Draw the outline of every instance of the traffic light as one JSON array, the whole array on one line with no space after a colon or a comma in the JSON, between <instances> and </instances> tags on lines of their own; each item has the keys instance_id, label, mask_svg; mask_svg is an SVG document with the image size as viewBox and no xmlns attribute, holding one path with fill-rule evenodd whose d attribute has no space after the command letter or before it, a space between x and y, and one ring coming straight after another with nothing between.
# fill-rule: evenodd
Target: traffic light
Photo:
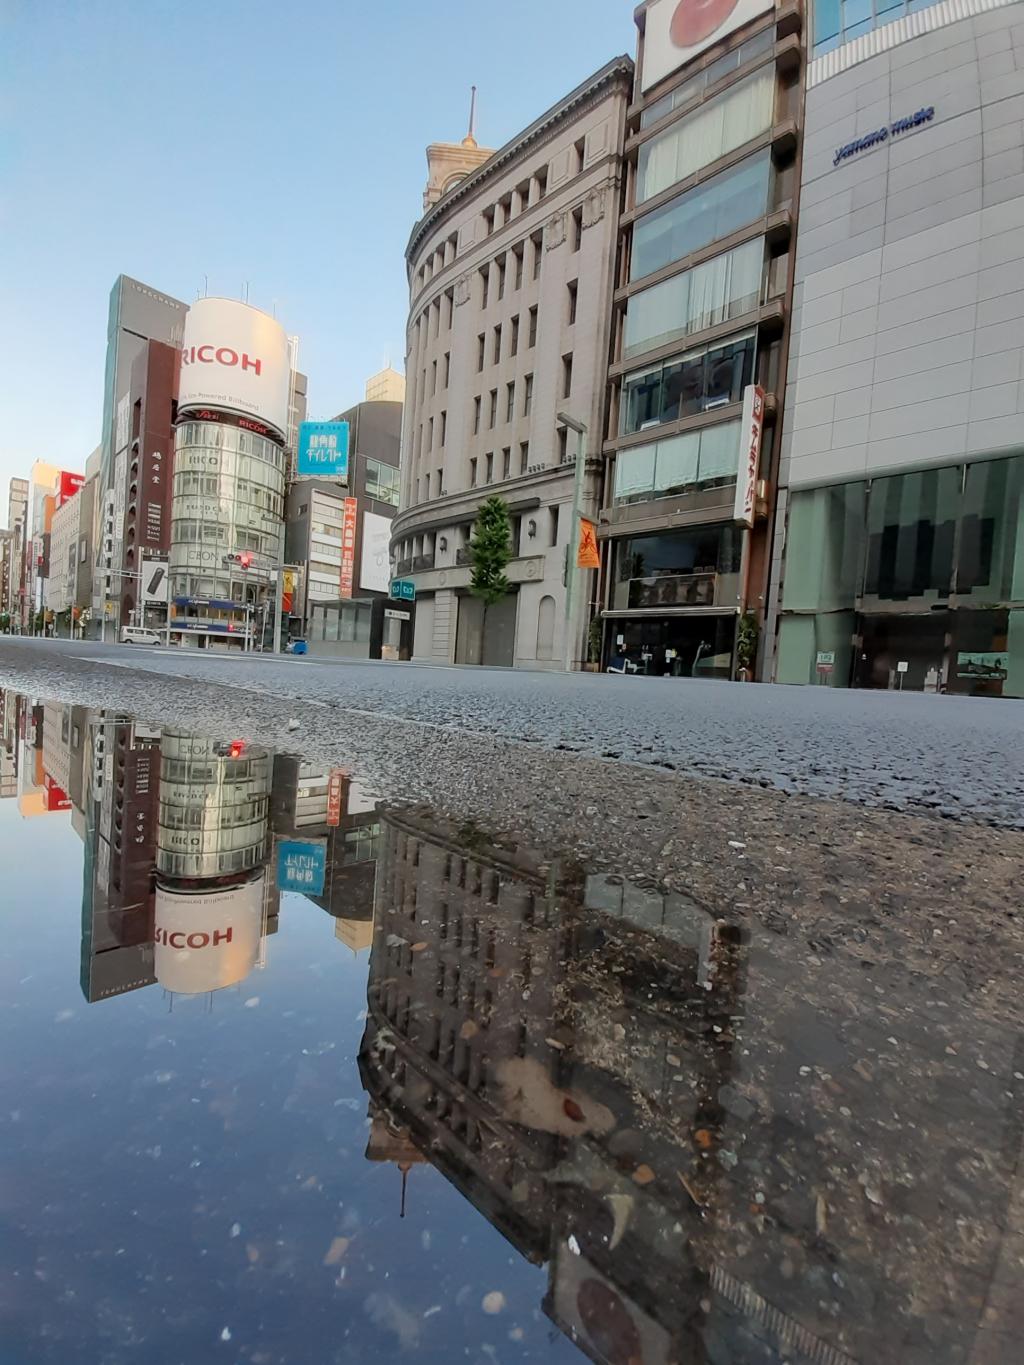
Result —
<instances>
[{"instance_id":1,"label":"traffic light","mask_svg":"<svg viewBox=\"0 0 1024 1365\"><path fill-rule=\"evenodd\" d=\"M245 743L241 740L235 740L230 743L229 754L230 758L235 759L241 758L245 749Z\"/></svg>"},{"instance_id":2,"label":"traffic light","mask_svg":"<svg viewBox=\"0 0 1024 1365\"><path fill-rule=\"evenodd\" d=\"M244 552L238 556L238 562L243 569L247 569L251 566L253 558L252 553Z\"/></svg>"},{"instance_id":3,"label":"traffic light","mask_svg":"<svg viewBox=\"0 0 1024 1365\"><path fill-rule=\"evenodd\" d=\"M234 554L230 554L223 556L222 563L228 566L237 565L244 570L248 570L252 566L254 557L253 552L241 552Z\"/></svg>"}]
</instances>

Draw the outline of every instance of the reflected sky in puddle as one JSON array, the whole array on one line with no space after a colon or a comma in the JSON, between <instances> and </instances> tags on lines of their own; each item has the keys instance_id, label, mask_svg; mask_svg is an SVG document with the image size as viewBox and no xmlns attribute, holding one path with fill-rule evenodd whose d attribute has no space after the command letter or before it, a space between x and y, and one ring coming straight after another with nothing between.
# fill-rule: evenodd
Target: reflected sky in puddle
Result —
<instances>
[{"instance_id":1,"label":"reflected sky in puddle","mask_svg":"<svg viewBox=\"0 0 1024 1365\"><path fill-rule=\"evenodd\" d=\"M752 929L723 911L450 825L425 808L380 805L360 780L282 755L6 693L0 718L0 841L5 879L0 1124L6 1158L0 1176L0 1330L3 1364L227 1361L295 1365L399 1360L684 1365L996 1363L1016 1359L1024 1212L1020 1173L1022 1061L1016 1022L976 1014L960 981L897 997L854 951L822 963L785 935Z\"/></svg>"}]
</instances>

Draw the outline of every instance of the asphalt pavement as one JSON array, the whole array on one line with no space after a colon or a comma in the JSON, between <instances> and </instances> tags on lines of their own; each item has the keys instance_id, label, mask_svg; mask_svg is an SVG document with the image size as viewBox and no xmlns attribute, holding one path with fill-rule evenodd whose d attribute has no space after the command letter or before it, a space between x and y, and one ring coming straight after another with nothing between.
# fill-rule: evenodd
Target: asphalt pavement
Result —
<instances>
[{"instance_id":1,"label":"asphalt pavement","mask_svg":"<svg viewBox=\"0 0 1024 1365\"><path fill-rule=\"evenodd\" d=\"M1024 829L1024 701L749 685L705 681L474 669L260 656L219 655L173 649L0 637L0 682L45 696L123 708L148 719L199 717L208 725L253 726L301 735L305 751L358 738L360 761L396 776L406 764L406 779L419 790L429 785L429 773L411 771L427 751L419 741L440 729L455 738L506 741L736 784Z\"/></svg>"}]
</instances>

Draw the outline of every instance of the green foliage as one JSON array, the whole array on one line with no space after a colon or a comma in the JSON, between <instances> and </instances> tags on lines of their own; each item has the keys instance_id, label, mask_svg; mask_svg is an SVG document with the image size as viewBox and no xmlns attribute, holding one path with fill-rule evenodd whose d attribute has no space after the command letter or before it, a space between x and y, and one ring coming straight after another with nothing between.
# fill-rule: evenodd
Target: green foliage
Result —
<instances>
[{"instance_id":1,"label":"green foliage","mask_svg":"<svg viewBox=\"0 0 1024 1365\"><path fill-rule=\"evenodd\" d=\"M740 619L738 626L736 654L739 667L752 672L755 664L759 637L759 627L755 613L747 611Z\"/></svg>"},{"instance_id":2,"label":"green foliage","mask_svg":"<svg viewBox=\"0 0 1024 1365\"><path fill-rule=\"evenodd\" d=\"M512 557L511 522L507 506L503 499L493 495L482 503L478 513L471 542L472 564L471 592L489 607L500 601L510 592L510 585L504 572Z\"/></svg>"},{"instance_id":3,"label":"green foliage","mask_svg":"<svg viewBox=\"0 0 1024 1365\"><path fill-rule=\"evenodd\" d=\"M603 636L602 623L600 616L595 616L591 621L588 636L588 647L589 663L600 663Z\"/></svg>"},{"instance_id":4,"label":"green foliage","mask_svg":"<svg viewBox=\"0 0 1024 1365\"><path fill-rule=\"evenodd\" d=\"M7 633L10 631L11 621L11 615L7 612L0 612L0 632Z\"/></svg>"}]
</instances>

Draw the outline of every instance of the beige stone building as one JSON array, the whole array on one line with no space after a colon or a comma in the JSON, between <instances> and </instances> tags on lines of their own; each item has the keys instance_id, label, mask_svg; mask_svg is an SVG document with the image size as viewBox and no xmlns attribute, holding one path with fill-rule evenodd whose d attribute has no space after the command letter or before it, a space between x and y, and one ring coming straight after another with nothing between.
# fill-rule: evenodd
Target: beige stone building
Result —
<instances>
[{"instance_id":1,"label":"beige stone building","mask_svg":"<svg viewBox=\"0 0 1024 1365\"><path fill-rule=\"evenodd\" d=\"M365 402L395 402L404 403L406 392L405 376L397 372L392 367L388 367L366 380L365 389Z\"/></svg>"},{"instance_id":2,"label":"beige stone building","mask_svg":"<svg viewBox=\"0 0 1024 1365\"><path fill-rule=\"evenodd\" d=\"M392 553L397 575L416 582L417 604L414 658L421 660L559 669L565 654L565 568L574 537L572 514L576 438L556 420L562 410L589 428L582 514L596 517L600 492L603 383L608 348L620 188L620 157L634 64L623 56L612 61L501 149L473 168L483 149L467 143L432 145L426 213L413 230L407 251L410 292L401 510L393 525ZM506 499L513 522L513 559L506 573L514 591L488 613L470 593L469 543L479 504L494 493ZM570 652L576 666L584 657L596 575L587 570L576 577ZM450 186L430 207L436 180Z\"/></svg>"}]
</instances>

